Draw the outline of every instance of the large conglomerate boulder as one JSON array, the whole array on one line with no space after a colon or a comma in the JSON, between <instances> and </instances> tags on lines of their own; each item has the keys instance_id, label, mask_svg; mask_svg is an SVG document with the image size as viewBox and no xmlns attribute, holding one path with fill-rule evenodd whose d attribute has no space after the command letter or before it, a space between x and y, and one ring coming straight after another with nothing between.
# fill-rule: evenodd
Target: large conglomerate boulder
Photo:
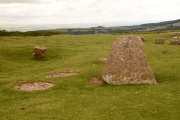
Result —
<instances>
[{"instance_id":1,"label":"large conglomerate boulder","mask_svg":"<svg viewBox=\"0 0 180 120\"><path fill-rule=\"evenodd\" d=\"M102 74L102 79L108 83L111 84L156 84L156 81L152 71L143 52L143 43L140 37L133 35L126 35L118 38L117 39L115 43L113 44L109 55L103 71Z\"/></svg>"}]
</instances>

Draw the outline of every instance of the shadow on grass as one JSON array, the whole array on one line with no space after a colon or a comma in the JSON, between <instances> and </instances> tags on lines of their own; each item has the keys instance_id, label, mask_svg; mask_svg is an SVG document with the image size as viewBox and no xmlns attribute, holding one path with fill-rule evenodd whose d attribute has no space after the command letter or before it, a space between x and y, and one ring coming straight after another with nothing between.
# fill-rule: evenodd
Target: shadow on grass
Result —
<instances>
[{"instance_id":1,"label":"shadow on grass","mask_svg":"<svg viewBox=\"0 0 180 120\"><path fill-rule=\"evenodd\" d=\"M177 82L177 81L179 77L168 73L167 74L155 73L155 78L158 84L160 84L166 82Z\"/></svg>"}]
</instances>

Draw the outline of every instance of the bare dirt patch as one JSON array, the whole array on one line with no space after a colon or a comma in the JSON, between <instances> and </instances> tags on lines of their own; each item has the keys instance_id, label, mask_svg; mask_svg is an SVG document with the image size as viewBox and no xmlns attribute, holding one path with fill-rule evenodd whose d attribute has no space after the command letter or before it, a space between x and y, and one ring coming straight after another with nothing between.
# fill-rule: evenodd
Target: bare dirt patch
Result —
<instances>
[{"instance_id":1,"label":"bare dirt patch","mask_svg":"<svg viewBox=\"0 0 180 120\"><path fill-rule=\"evenodd\" d=\"M57 72L59 73L55 73L49 74L44 77L49 78L63 77L71 76L77 74L76 72Z\"/></svg>"},{"instance_id":2,"label":"bare dirt patch","mask_svg":"<svg viewBox=\"0 0 180 120\"><path fill-rule=\"evenodd\" d=\"M93 84L103 84L103 81L100 79L96 77L92 77L94 78L91 78L90 82Z\"/></svg>"},{"instance_id":3,"label":"bare dirt patch","mask_svg":"<svg viewBox=\"0 0 180 120\"><path fill-rule=\"evenodd\" d=\"M46 82L36 82L32 83L24 83L19 86L14 87L24 91L31 91L40 90L44 90L50 88L54 86L54 84Z\"/></svg>"}]
</instances>

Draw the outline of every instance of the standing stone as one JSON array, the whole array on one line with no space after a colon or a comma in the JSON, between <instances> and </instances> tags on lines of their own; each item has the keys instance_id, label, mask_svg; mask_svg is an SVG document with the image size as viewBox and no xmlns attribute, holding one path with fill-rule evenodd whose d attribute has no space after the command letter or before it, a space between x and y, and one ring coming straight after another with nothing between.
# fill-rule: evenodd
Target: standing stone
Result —
<instances>
[{"instance_id":1,"label":"standing stone","mask_svg":"<svg viewBox=\"0 0 180 120\"><path fill-rule=\"evenodd\" d=\"M36 46L34 47L33 58L44 58L45 57L45 53L46 49L45 47Z\"/></svg>"},{"instance_id":2,"label":"standing stone","mask_svg":"<svg viewBox=\"0 0 180 120\"><path fill-rule=\"evenodd\" d=\"M170 43L170 45L180 45L180 40L171 40Z\"/></svg>"},{"instance_id":3,"label":"standing stone","mask_svg":"<svg viewBox=\"0 0 180 120\"><path fill-rule=\"evenodd\" d=\"M110 84L156 84L156 81L152 71L150 67L144 54L143 53L143 43L140 37L133 35L127 35L117 38L117 39L115 43L113 44L109 55L103 71L102 76L103 80Z\"/></svg>"},{"instance_id":4,"label":"standing stone","mask_svg":"<svg viewBox=\"0 0 180 120\"><path fill-rule=\"evenodd\" d=\"M164 44L165 40L163 38L159 38L155 40L155 43L158 44Z\"/></svg>"}]
</instances>

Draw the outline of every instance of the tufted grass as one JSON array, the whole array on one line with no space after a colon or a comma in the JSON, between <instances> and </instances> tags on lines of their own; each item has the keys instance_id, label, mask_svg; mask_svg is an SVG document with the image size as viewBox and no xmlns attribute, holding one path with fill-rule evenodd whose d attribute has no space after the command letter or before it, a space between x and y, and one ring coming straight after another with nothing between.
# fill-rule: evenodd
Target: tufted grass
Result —
<instances>
[{"instance_id":1,"label":"tufted grass","mask_svg":"<svg viewBox=\"0 0 180 120\"><path fill-rule=\"evenodd\" d=\"M0 37L0 114L1 120L171 120L180 120L180 90L180 53L179 55L180 46L169 45L170 36L170 32L164 33L147 33L149 34L136 33L136 35L142 36L146 40L144 43L144 52L153 71L158 84L156 85L109 85L105 83L102 85L96 85L92 84L88 81L93 77L97 77L101 78L101 74L104 64L104 63L98 61L98 58L107 57L112 43L114 42L119 35L70 35L31 37ZM27 92L16 89L12 86L27 82L32 82L35 81L47 81L55 84L55 86L47 90L39 91ZM36 60L32 59L32 54L33 48L38 45L47 47L45 60ZM69 71L78 72L77 75L61 78L45 78L45 74ZM165 44L154 44L154 39L164 37L166 40Z\"/></svg>"}]
</instances>

